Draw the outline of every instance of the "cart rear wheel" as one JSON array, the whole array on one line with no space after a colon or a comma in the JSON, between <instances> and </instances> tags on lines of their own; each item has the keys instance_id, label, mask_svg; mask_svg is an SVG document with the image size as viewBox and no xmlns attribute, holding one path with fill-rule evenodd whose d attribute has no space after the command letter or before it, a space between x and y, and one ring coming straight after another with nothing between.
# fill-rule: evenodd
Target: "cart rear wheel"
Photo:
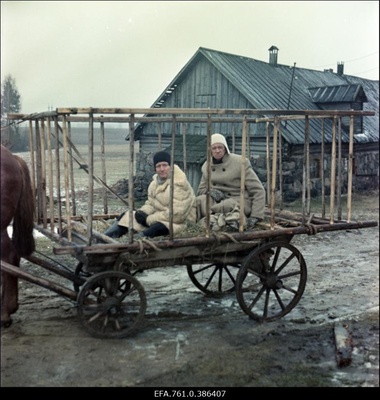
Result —
<instances>
[{"instance_id":1,"label":"cart rear wheel","mask_svg":"<svg viewBox=\"0 0 380 400\"><path fill-rule=\"evenodd\" d=\"M299 251L293 246L286 242L274 241L258 247L249 254L244 261L237 275L236 286L236 292L238 301L243 311L253 319L261 321L271 321L282 317L289 313L297 304L302 296L306 285L307 275L307 270L305 260Z\"/></svg>"},{"instance_id":2,"label":"cart rear wheel","mask_svg":"<svg viewBox=\"0 0 380 400\"><path fill-rule=\"evenodd\" d=\"M211 263L209 264L196 265L188 264L187 267L187 271L190 278L196 287L206 294L212 297L221 297L224 295L231 293L235 290L235 285L237 272L241 265L239 264Z\"/></svg>"},{"instance_id":3,"label":"cart rear wheel","mask_svg":"<svg viewBox=\"0 0 380 400\"><path fill-rule=\"evenodd\" d=\"M106 271L92 275L82 287L78 296L78 315L83 326L92 336L100 338L123 338L135 332L142 323L146 309L146 297L144 289L137 279L124 272L118 271Z\"/></svg>"}]
</instances>

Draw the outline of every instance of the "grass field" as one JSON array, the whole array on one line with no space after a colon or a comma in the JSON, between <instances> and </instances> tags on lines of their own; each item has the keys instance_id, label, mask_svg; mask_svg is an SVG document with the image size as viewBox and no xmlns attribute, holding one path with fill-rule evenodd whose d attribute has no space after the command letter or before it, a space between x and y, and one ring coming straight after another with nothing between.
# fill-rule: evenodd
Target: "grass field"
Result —
<instances>
[{"instance_id":1,"label":"grass field","mask_svg":"<svg viewBox=\"0 0 380 400\"><path fill-rule=\"evenodd\" d=\"M106 146L105 155L105 169L106 173L105 178L106 183L111 186L120 180L129 178L129 142L118 144L113 144ZM74 151L72 156L79 161L73 161L73 171L75 186L76 190L82 190L88 187L88 174L82 169L78 163L82 163L82 159L87 164L87 155L88 149L86 145L78 145L76 147L80 155L79 157ZM97 146L94 150L94 175L103 180L102 163L100 148ZM65 171L63 150L61 148L60 153L60 173L61 187L64 183L65 175ZM53 151L51 168L54 182L56 178L55 151ZM18 153L28 164L31 168L31 157L29 152ZM48 159L48 155L46 152L46 182L49 183L49 175L50 169ZM99 184L95 182L93 187L100 188ZM138 152L138 146L137 144L134 152ZM136 153L135 154L136 161Z\"/></svg>"},{"instance_id":2,"label":"grass field","mask_svg":"<svg viewBox=\"0 0 380 400\"><path fill-rule=\"evenodd\" d=\"M125 179L129 179L129 142L124 141L121 143L115 143L107 144L105 150L105 169L106 173L105 177L103 176L101 151L98 145L94 146L94 175L102 180L111 188L119 181ZM74 185L76 196L77 213L85 215L87 212L88 203L89 177L88 173L74 160L73 167ZM46 195L50 198L50 174L53 179L53 199L57 199L58 189L56 168L55 149L52 152L52 161L50 164L48 153L46 151L45 174ZM116 196L108 193L107 208L107 213L119 213L125 210L126 204ZM64 159L63 149L60 149L60 172L59 176L60 182L60 193L62 201L66 201L65 180L66 182ZM73 151L73 158L78 160L79 162L87 164L87 158L88 146L83 144L79 144L75 146L79 154ZM94 213L102 215L105 211L100 191L94 194ZM21 153L15 153L23 158L28 164L31 170L31 156L29 152L23 152ZM104 186L94 180L94 190L100 189ZM71 190L71 174L68 174L70 192ZM138 148L138 144L136 144L135 151L135 162L137 156Z\"/></svg>"}]
</instances>

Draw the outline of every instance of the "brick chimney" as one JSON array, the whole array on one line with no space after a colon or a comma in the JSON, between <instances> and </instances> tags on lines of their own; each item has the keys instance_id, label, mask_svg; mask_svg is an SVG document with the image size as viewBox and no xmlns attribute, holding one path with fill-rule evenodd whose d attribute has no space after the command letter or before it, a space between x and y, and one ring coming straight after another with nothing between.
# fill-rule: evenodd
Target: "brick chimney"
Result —
<instances>
[{"instance_id":1,"label":"brick chimney","mask_svg":"<svg viewBox=\"0 0 380 400\"><path fill-rule=\"evenodd\" d=\"M276 46L272 45L269 49L269 64L275 66L277 65L277 61L278 53L279 49Z\"/></svg>"},{"instance_id":2,"label":"brick chimney","mask_svg":"<svg viewBox=\"0 0 380 400\"><path fill-rule=\"evenodd\" d=\"M337 67L337 74L339 75L343 75L344 73L344 63L342 62L338 62Z\"/></svg>"}]
</instances>

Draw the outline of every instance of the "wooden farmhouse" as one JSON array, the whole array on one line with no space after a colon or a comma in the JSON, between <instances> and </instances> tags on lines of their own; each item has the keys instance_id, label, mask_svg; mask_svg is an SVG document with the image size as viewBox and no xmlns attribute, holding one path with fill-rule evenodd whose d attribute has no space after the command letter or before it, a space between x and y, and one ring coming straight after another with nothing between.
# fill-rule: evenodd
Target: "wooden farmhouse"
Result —
<instances>
[{"instance_id":1,"label":"wooden farmhouse","mask_svg":"<svg viewBox=\"0 0 380 400\"><path fill-rule=\"evenodd\" d=\"M278 64L278 47L272 46L269 50L269 63L250 58L200 47L194 55L157 99L151 108L189 108L283 110L357 110L374 111L376 116L364 116L354 117L354 148L353 191L378 189L379 167L379 81L374 81L344 74L344 63L338 63L336 73L331 70L320 71ZM287 121L281 123L282 171L282 184L284 199L288 201L301 195L302 167L304 148L304 129L300 121ZM319 195L322 183L319 178L321 168L329 169L330 163L327 157L331 154L332 130L333 120L328 120L323 129L325 134L321 135L321 122L315 119L310 122L310 148L312 195ZM192 124L182 123L177 129L178 135L184 128L186 132L186 172L195 191L199 183L201 165L206 159L207 126L202 123ZM134 139L140 142L141 169L147 162L143 155L157 151L159 134L161 148L171 150L172 127L170 123L160 122L137 123ZM266 125L262 124L248 124L248 155L255 170L266 186ZM226 138L231 151L241 154L242 124L215 122L212 127L212 133L222 133ZM343 175L347 163L349 135L349 119L341 118L339 127L342 137ZM182 141L177 139L174 162L183 167ZM326 148L323 161L321 157L321 141L324 141ZM325 185L327 189L330 183L325 180Z\"/></svg>"}]
</instances>

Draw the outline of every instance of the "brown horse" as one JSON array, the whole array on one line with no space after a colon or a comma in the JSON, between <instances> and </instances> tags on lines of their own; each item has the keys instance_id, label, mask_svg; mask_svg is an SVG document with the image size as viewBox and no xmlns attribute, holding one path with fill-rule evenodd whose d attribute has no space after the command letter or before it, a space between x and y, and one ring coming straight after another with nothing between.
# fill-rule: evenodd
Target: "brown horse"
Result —
<instances>
[{"instance_id":1,"label":"brown horse","mask_svg":"<svg viewBox=\"0 0 380 400\"><path fill-rule=\"evenodd\" d=\"M29 170L25 161L21 158L13 154L5 147L1 144L1 189L0 193L1 199L1 260L13 265L19 267L21 257L29 256L35 249L35 243L33 235L34 199L32 185ZM1 271L1 327L9 327L12 322L10 315L18 310L18 278ZM12 240L8 235L7 229L13 219L13 227Z\"/></svg>"}]
</instances>

